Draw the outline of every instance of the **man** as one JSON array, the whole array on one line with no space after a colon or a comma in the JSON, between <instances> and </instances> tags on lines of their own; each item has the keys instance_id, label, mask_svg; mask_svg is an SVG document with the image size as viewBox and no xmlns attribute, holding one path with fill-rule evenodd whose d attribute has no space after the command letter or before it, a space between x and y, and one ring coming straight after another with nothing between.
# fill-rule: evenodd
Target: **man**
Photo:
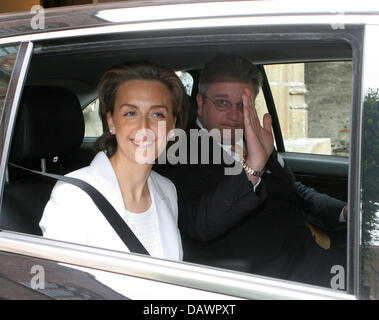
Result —
<instances>
[{"instance_id":1,"label":"man","mask_svg":"<svg viewBox=\"0 0 379 320\"><path fill-rule=\"evenodd\" d=\"M217 128L220 133L219 137L208 134L210 149L204 150L199 139L198 151L198 163L187 162L160 172L171 179L177 187L179 206L179 227L182 232L185 260L232 268L257 274L326 286L330 286L331 276L331 268L335 265L346 266L346 245L329 248L328 239L324 239L317 244L312 237L312 229L316 237L320 236L311 226L306 224L306 217L310 220L322 223L324 227L332 229L338 227L346 218L345 204L324 194L320 194L296 181L292 173L278 153L274 150L271 120L269 113L265 115L261 126L253 103L261 85L261 76L257 68L247 60L239 56L220 54L206 64L200 76L197 100L198 109L196 122L189 126L188 139L194 129L198 132L209 132ZM244 166L237 174L225 175L225 169L237 163ZM236 143L241 144L237 130L243 130L244 148L237 151L233 148ZM224 156L220 164L215 161L214 153L215 147L220 147ZM203 153L208 153L209 164L201 163ZM187 147L193 149L193 140L189 139Z\"/></svg>"}]
</instances>

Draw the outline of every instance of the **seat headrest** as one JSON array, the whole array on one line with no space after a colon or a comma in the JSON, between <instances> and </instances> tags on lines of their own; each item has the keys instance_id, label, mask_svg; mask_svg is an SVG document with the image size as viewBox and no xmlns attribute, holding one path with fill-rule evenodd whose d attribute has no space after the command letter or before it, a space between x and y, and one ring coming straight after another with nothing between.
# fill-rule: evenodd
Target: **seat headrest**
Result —
<instances>
[{"instance_id":1,"label":"seat headrest","mask_svg":"<svg viewBox=\"0 0 379 320\"><path fill-rule=\"evenodd\" d=\"M26 86L23 91L12 142L10 159L15 162L45 158L67 154L79 147L83 140L84 134L84 120L83 115L79 101L73 93L65 88L44 86Z\"/></svg>"}]
</instances>

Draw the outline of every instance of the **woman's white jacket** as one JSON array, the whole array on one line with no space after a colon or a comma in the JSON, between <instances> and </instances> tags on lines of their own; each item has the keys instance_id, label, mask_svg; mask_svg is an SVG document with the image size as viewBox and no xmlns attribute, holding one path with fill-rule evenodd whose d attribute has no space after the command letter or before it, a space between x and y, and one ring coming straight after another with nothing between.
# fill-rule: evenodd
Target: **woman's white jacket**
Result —
<instances>
[{"instance_id":1,"label":"woman's white jacket","mask_svg":"<svg viewBox=\"0 0 379 320\"><path fill-rule=\"evenodd\" d=\"M114 250L130 252L86 192L70 184L58 181L53 189L50 199L45 208L40 224L44 237ZM182 260L183 254L180 234L177 224L178 217L177 194L174 184L168 179L151 170L148 180L148 185L162 246L163 258L171 260ZM66 175L83 180L90 184L103 194L125 221L124 213L125 209L121 191L113 168L107 156L103 152L99 152L89 166L70 173Z\"/></svg>"}]
</instances>

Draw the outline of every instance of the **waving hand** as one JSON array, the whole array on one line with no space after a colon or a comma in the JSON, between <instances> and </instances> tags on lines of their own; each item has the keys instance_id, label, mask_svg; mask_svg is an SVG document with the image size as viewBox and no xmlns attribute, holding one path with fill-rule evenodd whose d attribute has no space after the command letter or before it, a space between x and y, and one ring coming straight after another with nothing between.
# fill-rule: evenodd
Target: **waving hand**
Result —
<instances>
[{"instance_id":1,"label":"waving hand","mask_svg":"<svg viewBox=\"0 0 379 320\"><path fill-rule=\"evenodd\" d=\"M246 88L242 97L244 108L244 132L248 155L246 161L251 168L257 171L262 171L266 163L273 150L272 118L271 118L270 114L266 113L263 118L263 128L261 125L254 104L254 96L250 89Z\"/></svg>"}]
</instances>

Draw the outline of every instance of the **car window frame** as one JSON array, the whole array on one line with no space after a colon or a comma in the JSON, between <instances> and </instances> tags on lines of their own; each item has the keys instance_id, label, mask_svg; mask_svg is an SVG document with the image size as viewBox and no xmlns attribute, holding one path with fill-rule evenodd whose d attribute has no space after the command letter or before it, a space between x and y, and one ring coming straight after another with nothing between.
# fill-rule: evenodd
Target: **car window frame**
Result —
<instances>
[{"instance_id":1,"label":"car window frame","mask_svg":"<svg viewBox=\"0 0 379 320\"><path fill-rule=\"evenodd\" d=\"M0 126L1 130L0 141L0 153L1 157L0 161L0 209L2 206L3 192L6 179L7 166L10 149L10 142L12 138L17 113L22 91L30 63L33 50L33 42L21 42L19 45L19 49L16 58L15 63L8 86L8 89L4 103Z\"/></svg>"},{"instance_id":2,"label":"car window frame","mask_svg":"<svg viewBox=\"0 0 379 320\"><path fill-rule=\"evenodd\" d=\"M3 145L3 149L1 150L2 157L0 177L1 181L1 194L3 190L5 169L8 156L11 137L11 130L8 128L13 128L19 101L26 74L30 61L33 49L33 42L21 42L19 54L16 60L19 68L12 73L12 85L9 92L15 93L7 95L4 108L12 112L5 122L7 130ZM353 173L357 165L354 161L349 170L349 204L357 210L357 190L359 185L354 187L357 177ZM356 292L353 288L356 283L352 277L356 277L356 260L357 255L356 248L348 248L352 255L350 258L350 273L348 272L350 276L350 284L348 281L348 290L345 295L348 297ZM357 63L353 63L353 75L356 71L359 78L361 75L358 68L361 64L361 41L357 40L353 38L349 41L357 41L354 46L358 56L353 55L353 59L357 59ZM353 79L353 94L352 103L359 115L361 107L360 104L354 102L359 102L360 84L360 80ZM352 226L356 221L349 217L350 229L349 233L350 237L356 237L357 234L356 227ZM360 124L359 119L351 124L355 131L359 132ZM277 279L269 278L280 286L281 283L286 283ZM21 238L25 240L32 240L32 237L28 238L28 236L22 235ZM5 235L10 234L3 230L0 234L0 238ZM360 143L357 147L353 147L355 152L359 151ZM29 254L37 254L36 250L31 250ZM201 266L205 270L211 270L212 268ZM38 36L35 37L34 41L38 41ZM298 284L301 286L308 287L304 284ZM76 31L73 31L71 35L75 35ZM321 291L329 289L319 288ZM105 27L101 29L104 33ZM69 35L71 33L64 31ZM252 274L251 277L257 277ZM113 28L109 27L110 31ZM227 272L234 273L228 270Z\"/></svg>"}]
</instances>

